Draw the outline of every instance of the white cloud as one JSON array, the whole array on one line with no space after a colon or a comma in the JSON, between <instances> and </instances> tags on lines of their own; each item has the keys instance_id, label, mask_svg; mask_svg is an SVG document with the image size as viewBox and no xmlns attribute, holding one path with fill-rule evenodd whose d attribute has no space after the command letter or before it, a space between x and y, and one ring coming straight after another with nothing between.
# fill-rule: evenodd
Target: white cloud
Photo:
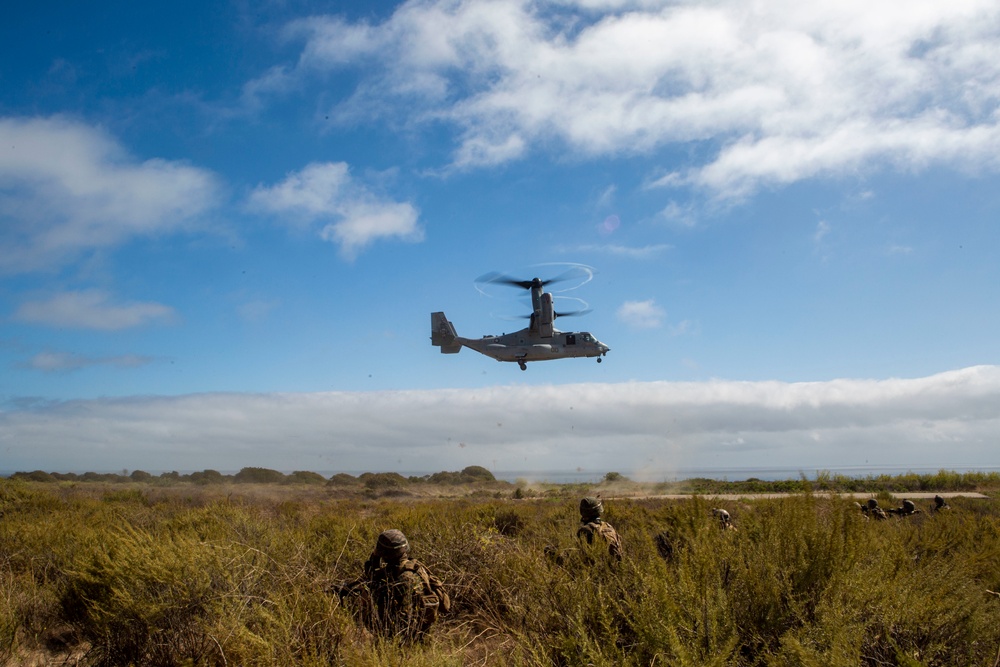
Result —
<instances>
[{"instance_id":1,"label":"white cloud","mask_svg":"<svg viewBox=\"0 0 1000 667\"><path fill-rule=\"evenodd\" d=\"M34 324L63 328L72 328L114 331L155 323L170 323L176 318L175 311L168 306L152 302L114 303L110 295L103 290L91 289L57 293L43 300L29 301L20 305L13 316L13 320Z\"/></svg>"},{"instance_id":2,"label":"white cloud","mask_svg":"<svg viewBox=\"0 0 1000 667\"><path fill-rule=\"evenodd\" d=\"M599 245L592 244L573 247L573 252L596 252L605 253L617 256L640 260L650 259L663 253L671 249L673 246L669 244L653 244L642 246L627 246L616 244L607 244Z\"/></svg>"},{"instance_id":3,"label":"white cloud","mask_svg":"<svg viewBox=\"0 0 1000 667\"><path fill-rule=\"evenodd\" d=\"M617 185L611 184L599 195L596 205L600 208L605 208L611 206L614 202L617 192Z\"/></svg>"},{"instance_id":4,"label":"white cloud","mask_svg":"<svg viewBox=\"0 0 1000 667\"><path fill-rule=\"evenodd\" d=\"M123 355L108 357L91 357L63 352L43 352L35 355L28 361L20 365L20 367L51 373L76 371L85 368L96 366L108 366L124 368L134 368L148 364L154 360L150 357L139 355Z\"/></svg>"},{"instance_id":5,"label":"white cloud","mask_svg":"<svg viewBox=\"0 0 1000 667\"><path fill-rule=\"evenodd\" d=\"M410 242L417 242L423 240L423 231L418 222L419 213L413 205L378 198L375 193L353 179L346 163L311 163L300 171L289 174L284 181L273 186L258 186L250 197L250 205L270 214L291 215L308 224L320 224L319 236L325 240L339 244L343 256L351 260L374 241L393 238Z\"/></svg>"},{"instance_id":6,"label":"white cloud","mask_svg":"<svg viewBox=\"0 0 1000 667\"><path fill-rule=\"evenodd\" d=\"M831 230L831 226L825 221L818 221L813 237L815 243L820 243L828 235Z\"/></svg>"},{"instance_id":7,"label":"white cloud","mask_svg":"<svg viewBox=\"0 0 1000 667\"><path fill-rule=\"evenodd\" d=\"M278 469L435 471L479 464L498 470L615 470L626 473L643 468L666 472L680 468L760 467L762 460L808 471L857 465L943 468L995 466L995 443L1000 421L1000 366L979 366L917 379L853 380L802 383L713 381L693 383L658 382L312 394L211 394L74 401L0 411L0 446L5 452L5 468L27 470L204 469L235 470L250 464Z\"/></svg>"},{"instance_id":8,"label":"white cloud","mask_svg":"<svg viewBox=\"0 0 1000 667\"><path fill-rule=\"evenodd\" d=\"M682 336L697 330L695 324L689 320L683 320L675 325L670 326L669 330L672 336Z\"/></svg>"},{"instance_id":9,"label":"white cloud","mask_svg":"<svg viewBox=\"0 0 1000 667\"><path fill-rule=\"evenodd\" d=\"M257 322L266 319L273 309L279 306L279 302L272 300L264 300L258 299L245 302L241 304L237 307L237 311L241 318L249 322Z\"/></svg>"},{"instance_id":10,"label":"white cloud","mask_svg":"<svg viewBox=\"0 0 1000 667\"><path fill-rule=\"evenodd\" d=\"M694 207L690 205L683 206L674 201L670 201L665 208L661 210L660 216L670 223L677 224L689 228L694 227L697 223L697 217Z\"/></svg>"},{"instance_id":11,"label":"white cloud","mask_svg":"<svg viewBox=\"0 0 1000 667\"><path fill-rule=\"evenodd\" d=\"M666 314L664 310L652 299L641 301L626 301L617 311L617 318L633 328L642 329L659 328L662 324Z\"/></svg>"},{"instance_id":12,"label":"white cloud","mask_svg":"<svg viewBox=\"0 0 1000 667\"><path fill-rule=\"evenodd\" d=\"M64 118L0 118L0 272L14 273L56 268L89 250L116 246L133 238L192 228L216 203L220 190L212 173L178 162L155 159L140 162L128 155L115 140L99 129Z\"/></svg>"},{"instance_id":13,"label":"white cloud","mask_svg":"<svg viewBox=\"0 0 1000 667\"><path fill-rule=\"evenodd\" d=\"M298 64L287 75L301 78L336 68L357 67L364 79L348 103L356 119L394 108L406 122L451 122L459 139L453 163L463 169L519 159L542 147L569 148L581 157L649 153L667 144L707 142L706 158L674 172L658 184L695 186L720 197L743 198L760 188L880 166L910 171L936 164L972 171L1000 168L1000 5L989 0L943 3L932 0L890 0L875 7L859 0L800 3L772 0L750 4L729 0L709 4L607 1L549 4L524 0L404 2L386 22L351 24L321 16L295 22L289 30L306 41Z\"/></svg>"}]
</instances>

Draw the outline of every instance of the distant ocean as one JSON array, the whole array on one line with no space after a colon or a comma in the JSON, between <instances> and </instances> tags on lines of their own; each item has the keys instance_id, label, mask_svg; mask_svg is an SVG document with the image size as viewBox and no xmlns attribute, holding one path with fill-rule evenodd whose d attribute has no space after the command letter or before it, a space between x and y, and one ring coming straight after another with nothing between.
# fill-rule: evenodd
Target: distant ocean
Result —
<instances>
[{"instance_id":1,"label":"distant ocean","mask_svg":"<svg viewBox=\"0 0 1000 667\"><path fill-rule=\"evenodd\" d=\"M617 471L631 480L646 482L667 482L698 478L729 481L741 481L753 478L770 481L806 478L814 481L819 473L861 478L869 476L913 474L934 474L942 470L958 472L1000 472L1000 466L961 466L912 467L898 466L864 466L811 469L785 467L719 468L692 468L667 471L644 470L639 472L624 470ZM583 483L595 483L603 480L608 471L592 471L576 469L572 471L490 470L497 479L514 483L522 481L558 484ZM366 472L397 472L405 477L430 475L441 471L363 470L354 471L332 470L317 470L313 471L326 477L343 472L356 476ZM98 473L123 473L119 470L94 470ZM6 477L18 471L0 471L0 477ZM239 470L220 470L224 474L236 474ZM146 470L155 476L168 471ZM181 475L199 471L188 471L180 470ZM71 471L80 474L87 472L82 471ZM294 471L281 471L287 474ZM70 472L66 471L46 471L51 472Z\"/></svg>"}]
</instances>

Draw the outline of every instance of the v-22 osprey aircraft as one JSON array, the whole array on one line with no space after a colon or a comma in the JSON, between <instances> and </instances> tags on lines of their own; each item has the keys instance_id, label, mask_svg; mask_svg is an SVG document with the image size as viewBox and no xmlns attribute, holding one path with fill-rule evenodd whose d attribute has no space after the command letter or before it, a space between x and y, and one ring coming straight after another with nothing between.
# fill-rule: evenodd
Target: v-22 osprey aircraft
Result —
<instances>
[{"instance_id":1,"label":"v-22 osprey aircraft","mask_svg":"<svg viewBox=\"0 0 1000 667\"><path fill-rule=\"evenodd\" d=\"M536 278L529 281L519 280L500 274L492 273L479 278L476 282L480 283L509 285L530 290L533 310L528 327L515 332L498 336L488 335L475 339L458 336L453 325L442 312L431 313L431 342L444 354L455 354L466 347L502 362L517 362L522 371L527 369L527 362L580 357L596 357L599 364L610 348L588 332L564 332L554 328L554 321L559 316L583 314L588 311L561 313L555 312L552 294L544 291L544 286L567 278L562 276L547 280Z\"/></svg>"}]
</instances>

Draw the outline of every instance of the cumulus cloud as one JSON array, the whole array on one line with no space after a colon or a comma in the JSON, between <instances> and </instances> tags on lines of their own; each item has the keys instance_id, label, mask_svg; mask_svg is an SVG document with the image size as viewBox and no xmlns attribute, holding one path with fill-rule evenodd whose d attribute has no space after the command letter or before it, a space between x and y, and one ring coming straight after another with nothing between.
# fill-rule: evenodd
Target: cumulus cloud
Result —
<instances>
[{"instance_id":1,"label":"cumulus cloud","mask_svg":"<svg viewBox=\"0 0 1000 667\"><path fill-rule=\"evenodd\" d=\"M133 302L115 303L107 292L97 289L61 292L42 300L29 301L20 305L13 315L14 320L28 323L61 328L90 329L106 331L115 331L155 323L169 323L177 317L173 308L154 302Z\"/></svg>"},{"instance_id":2,"label":"cumulus cloud","mask_svg":"<svg viewBox=\"0 0 1000 667\"><path fill-rule=\"evenodd\" d=\"M652 299L641 301L627 301L620 306L617 312L617 318L632 328L643 329L660 328L667 313Z\"/></svg>"},{"instance_id":3,"label":"cumulus cloud","mask_svg":"<svg viewBox=\"0 0 1000 667\"><path fill-rule=\"evenodd\" d=\"M18 469L234 469L253 464L283 470L442 470L477 464L500 470L655 470L661 474L680 468L759 467L764 460L807 471L855 465L910 467L975 467L995 464L995 435L1000 424L1000 366L979 366L917 379L851 380L805 383L715 381L694 383L658 382L312 394L210 394L43 403L0 412L0 447L7 451L5 465Z\"/></svg>"},{"instance_id":4,"label":"cumulus cloud","mask_svg":"<svg viewBox=\"0 0 1000 667\"><path fill-rule=\"evenodd\" d=\"M386 21L352 23L319 15L289 25L289 34L305 42L298 62L282 74L293 79L350 67L361 71L361 83L340 110L356 119L384 115L392 108L404 122L450 122L457 137L453 166L467 168L504 163L545 147L569 148L581 157L648 154L668 144L704 145L695 162L658 180L659 185L698 187L718 197L739 198L763 188L875 166L912 170L936 164L972 171L1000 168L1000 5L987 0L952 3L894 0L873 6L858 2L795 3L781 0L747 3L729 0L709 4L618 1L541 3L529 0L461 1L404 2ZM264 88L275 75L269 71L257 85Z\"/></svg>"},{"instance_id":5,"label":"cumulus cloud","mask_svg":"<svg viewBox=\"0 0 1000 667\"><path fill-rule=\"evenodd\" d=\"M423 231L418 222L419 213L413 205L407 202L402 203L380 198L376 194L353 178L346 162L332 163L311 163L300 171L289 174L282 182L272 186L258 186L250 196L250 205L266 213L295 216L305 224L320 224L319 235L322 239L338 244L344 258L351 259L375 241L393 238L410 242L417 242L423 240Z\"/></svg>"},{"instance_id":6,"label":"cumulus cloud","mask_svg":"<svg viewBox=\"0 0 1000 667\"><path fill-rule=\"evenodd\" d=\"M65 118L7 118L0 118L0 272L15 273L57 268L88 250L117 246L133 238L192 228L217 202L220 187L212 173L180 162L157 159L138 161L127 153L114 138L99 129Z\"/></svg>"}]
</instances>

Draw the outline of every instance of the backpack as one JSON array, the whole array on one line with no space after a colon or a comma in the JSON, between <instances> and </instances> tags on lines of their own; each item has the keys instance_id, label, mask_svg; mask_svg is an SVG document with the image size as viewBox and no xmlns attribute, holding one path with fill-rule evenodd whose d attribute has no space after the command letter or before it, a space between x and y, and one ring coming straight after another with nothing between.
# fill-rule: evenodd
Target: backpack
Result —
<instances>
[{"instance_id":1,"label":"backpack","mask_svg":"<svg viewBox=\"0 0 1000 667\"><path fill-rule=\"evenodd\" d=\"M598 535L607 543L610 555L617 560L621 560L622 556L622 549L621 540L615 529L608 523L602 520L597 520L584 524L578 531L577 535L578 539L585 538L588 544L593 543L593 535Z\"/></svg>"},{"instance_id":2,"label":"backpack","mask_svg":"<svg viewBox=\"0 0 1000 667\"><path fill-rule=\"evenodd\" d=\"M415 574L422 581L422 626L421 631L425 631L436 621L439 609L446 613L450 611L451 601L440 579L432 575L424 565L413 559L404 559L400 565L401 570Z\"/></svg>"}]
</instances>

